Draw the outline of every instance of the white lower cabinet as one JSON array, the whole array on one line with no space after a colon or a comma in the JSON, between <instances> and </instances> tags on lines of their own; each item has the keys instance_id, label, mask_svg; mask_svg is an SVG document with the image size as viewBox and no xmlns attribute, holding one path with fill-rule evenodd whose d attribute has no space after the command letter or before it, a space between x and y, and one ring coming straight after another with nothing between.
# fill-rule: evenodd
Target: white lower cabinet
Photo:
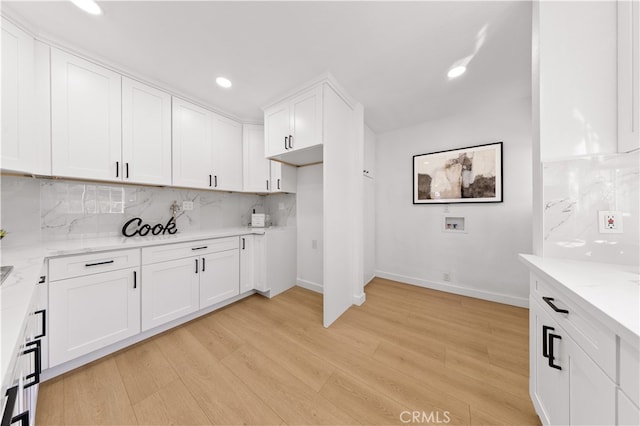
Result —
<instances>
[{"instance_id":1,"label":"white lower cabinet","mask_svg":"<svg viewBox=\"0 0 640 426\"><path fill-rule=\"evenodd\" d=\"M239 294L240 266L239 260L238 237L223 238L157 246L142 249L143 264L142 269L142 330L145 331L223 301Z\"/></svg>"},{"instance_id":2,"label":"white lower cabinet","mask_svg":"<svg viewBox=\"0 0 640 426\"><path fill-rule=\"evenodd\" d=\"M134 335L140 332L140 291L139 268L135 267L49 282L49 306L51 331L50 340L50 366L55 366Z\"/></svg>"},{"instance_id":3,"label":"white lower cabinet","mask_svg":"<svg viewBox=\"0 0 640 426\"><path fill-rule=\"evenodd\" d=\"M604 327L566 293L561 292L532 275L531 282L530 315L530 394L538 416L544 425L594 425L639 424L637 406L624 394L625 380L622 376L624 371L624 349L621 355L620 341L611 330L608 337L602 332L594 332ZM590 330L586 335L581 330Z\"/></svg>"},{"instance_id":4,"label":"white lower cabinet","mask_svg":"<svg viewBox=\"0 0 640 426\"><path fill-rule=\"evenodd\" d=\"M236 249L204 255L200 260L202 262L199 279L200 281L200 309L202 309L223 301L239 294L240 265L239 260L239 251Z\"/></svg>"},{"instance_id":5,"label":"white lower cabinet","mask_svg":"<svg viewBox=\"0 0 640 426\"><path fill-rule=\"evenodd\" d=\"M199 277L198 272L199 266L196 258L185 258L142 266L142 332L193 312L199 309Z\"/></svg>"},{"instance_id":6,"label":"white lower cabinet","mask_svg":"<svg viewBox=\"0 0 640 426\"><path fill-rule=\"evenodd\" d=\"M240 293L243 293L252 290L256 288L256 258L254 254L254 242L256 237L253 235L245 235L240 237Z\"/></svg>"}]
</instances>

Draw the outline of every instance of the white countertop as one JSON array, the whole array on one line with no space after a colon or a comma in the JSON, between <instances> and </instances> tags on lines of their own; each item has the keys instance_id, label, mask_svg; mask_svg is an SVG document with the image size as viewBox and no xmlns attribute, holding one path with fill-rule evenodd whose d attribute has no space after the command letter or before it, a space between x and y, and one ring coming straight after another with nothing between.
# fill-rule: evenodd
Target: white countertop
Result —
<instances>
[{"instance_id":1,"label":"white countertop","mask_svg":"<svg viewBox=\"0 0 640 426\"><path fill-rule=\"evenodd\" d=\"M597 320L621 337L637 346L640 338L640 276L638 267L622 265L580 261L520 254L520 258L536 273L553 285L561 286L560 290L567 290L575 296L578 303L591 306L583 306L595 315Z\"/></svg>"},{"instance_id":2,"label":"white countertop","mask_svg":"<svg viewBox=\"0 0 640 426\"><path fill-rule=\"evenodd\" d=\"M12 265L14 270L0 287L0 372L2 380L1 391L3 395L9 383L11 371L20 342L33 296L45 259L60 256L81 254L93 252L143 247L157 245L252 234L260 234L277 231L283 228L261 228L240 227L221 230L179 233L173 235L140 237L111 237L44 242L22 247L0 247L0 264L5 265Z\"/></svg>"}]
</instances>

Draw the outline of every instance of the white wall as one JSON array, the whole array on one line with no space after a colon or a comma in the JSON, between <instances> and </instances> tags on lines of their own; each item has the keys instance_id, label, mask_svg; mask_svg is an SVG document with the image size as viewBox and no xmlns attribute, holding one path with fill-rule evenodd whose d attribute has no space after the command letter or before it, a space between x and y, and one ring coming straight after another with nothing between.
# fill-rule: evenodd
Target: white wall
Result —
<instances>
[{"instance_id":1,"label":"white wall","mask_svg":"<svg viewBox=\"0 0 640 426\"><path fill-rule=\"evenodd\" d=\"M297 190L296 199L297 221L297 241L298 255L297 259L298 285L322 293L323 275L323 164L319 164L311 166L297 168ZM315 249L312 245L315 240Z\"/></svg>"},{"instance_id":2,"label":"white wall","mask_svg":"<svg viewBox=\"0 0 640 426\"><path fill-rule=\"evenodd\" d=\"M527 307L528 283L528 271L517 259L517 253L532 253L531 99L527 98L492 107L473 113L467 113L378 135L376 173L376 202L377 276L443 290ZM456 234L441 232L445 205L412 205L412 155L489 143L503 140L503 186L504 202L495 204L449 204L450 213L465 216L468 223L468 234ZM451 282L444 282L443 273L451 273Z\"/></svg>"},{"instance_id":3,"label":"white wall","mask_svg":"<svg viewBox=\"0 0 640 426\"><path fill-rule=\"evenodd\" d=\"M364 198L364 211L363 215L364 235L363 242L364 246L363 253L363 283L366 285L375 275L375 249L376 245L375 230L375 219L376 215L375 200L375 155L376 135L369 127L365 126L364 131L365 168L372 168L370 176L363 176ZM367 156L373 159L374 163L372 167L366 163Z\"/></svg>"}]
</instances>

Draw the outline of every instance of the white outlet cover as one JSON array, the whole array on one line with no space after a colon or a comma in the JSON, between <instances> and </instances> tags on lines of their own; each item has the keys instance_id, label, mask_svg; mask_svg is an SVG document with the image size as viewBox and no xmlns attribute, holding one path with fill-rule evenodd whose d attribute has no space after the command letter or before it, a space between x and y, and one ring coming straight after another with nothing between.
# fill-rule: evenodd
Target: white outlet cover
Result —
<instances>
[{"instance_id":1,"label":"white outlet cover","mask_svg":"<svg viewBox=\"0 0 640 426\"><path fill-rule=\"evenodd\" d=\"M623 233L623 218L622 212L614 211L598 211L598 227L600 233Z\"/></svg>"},{"instance_id":2,"label":"white outlet cover","mask_svg":"<svg viewBox=\"0 0 640 426\"><path fill-rule=\"evenodd\" d=\"M192 201L183 201L183 205L182 207L184 211L189 211L193 210L194 204Z\"/></svg>"}]
</instances>

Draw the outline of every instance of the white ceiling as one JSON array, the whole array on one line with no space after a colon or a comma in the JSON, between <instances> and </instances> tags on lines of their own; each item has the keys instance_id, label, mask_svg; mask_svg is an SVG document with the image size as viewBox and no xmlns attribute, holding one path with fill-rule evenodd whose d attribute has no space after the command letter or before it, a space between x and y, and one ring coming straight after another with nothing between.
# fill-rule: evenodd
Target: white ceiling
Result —
<instances>
[{"instance_id":1,"label":"white ceiling","mask_svg":"<svg viewBox=\"0 0 640 426\"><path fill-rule=\"evenodd\" d=\"M326 72L331 72L350 94L365 106L365 122L377 133L416 124L487 104L530 95L531 41L531 5L528 1L414 2L325 2L101 1L104 15L97 17L86 14L67 1L43 2L18 2L2 1L3 13L23 22L37 32L151 79L201 102L249 121L262 121L261 107L293 88ZM452 63L475 53L466 74L449 82L446 74ZM217 87L213 80L220 75L228 77L235 86L227 90Z\"/></svg>"}]
</instances>

